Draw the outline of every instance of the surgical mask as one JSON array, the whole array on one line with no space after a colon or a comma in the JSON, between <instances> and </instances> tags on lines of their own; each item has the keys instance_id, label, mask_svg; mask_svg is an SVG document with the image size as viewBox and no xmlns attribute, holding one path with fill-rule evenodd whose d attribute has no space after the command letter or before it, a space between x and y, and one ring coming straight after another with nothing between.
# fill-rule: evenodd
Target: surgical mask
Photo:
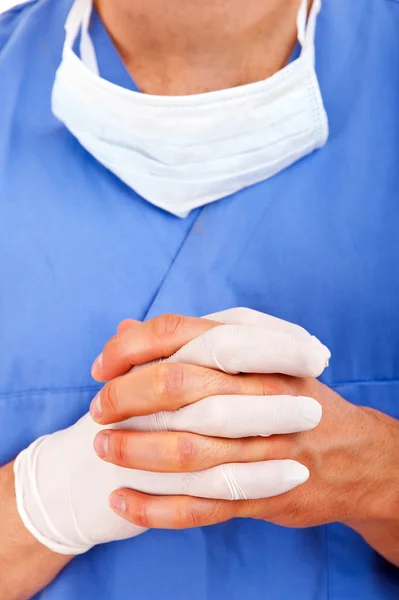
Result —
<instances>
[{"instance_id":1,"label":"surgical mask","mask_svg":"<svg viewBox=\"0 0 399 600\"><path fill-rule=\"evenodd\" d=\"M328 137L328 122L315 70L314 42L316 21L322 0L314 0L308 17L306 0L302 0L297 19L298 39L301 46L300 57L266 80L229 89L186 96L158 96L131 91L120 87L100 77L94 48L88 31L92 9L92 0L75 0L66 22L66 36L61 64L57 72L52 95L52 109L57 117L95 158L147 201L177 216L186 216L191 210L221 199L247 187L267 179L325 144ZM74 53L73 47L80 32L80 58Z\"/></svg>"}]
</instances>

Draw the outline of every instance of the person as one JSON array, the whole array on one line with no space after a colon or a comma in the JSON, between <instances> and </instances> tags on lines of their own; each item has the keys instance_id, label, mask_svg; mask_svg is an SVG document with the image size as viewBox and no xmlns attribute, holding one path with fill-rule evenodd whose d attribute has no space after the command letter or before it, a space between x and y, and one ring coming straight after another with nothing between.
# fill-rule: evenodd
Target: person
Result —
<instances>
[{"instance_id":1,"label":"person","mask_svg":"<svg viewBox=\"0 0 399 600\"><path fill-rule=\"evenodd\" d=\"M399 4L388 0L316 0L220 1L96 0L31 0L0 15L0 260L1 278L0 461L0 596L2 600L96 598L223 600L237 598L394 600L399 593L398 276L398 172Z\"/></svg>"}]
</instances>

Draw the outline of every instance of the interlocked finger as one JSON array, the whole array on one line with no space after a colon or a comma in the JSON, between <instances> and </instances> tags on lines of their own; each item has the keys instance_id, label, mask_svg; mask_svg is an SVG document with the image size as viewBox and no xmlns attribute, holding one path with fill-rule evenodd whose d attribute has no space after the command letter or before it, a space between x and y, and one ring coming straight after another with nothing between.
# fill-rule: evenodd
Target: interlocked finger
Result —
<instances>
[{"instance_id":1,"label":"interlocked finger","mask_svg":"<svg viewBox=\"0 0 399 600\"><path fill-rule=\"evenodd\" d=\"M308 430L314 428L320 421L322 414L322 406L314 399L309 397L281 395L267 396L229 395L222 395L208 397L175 411L164 411L154 414L129 419L128 428L137 431L180 431L225 438L242 438L254 436L269 436L275 434L286 434Z\"/></svg>"},{"instance_id":2,"label":"interlocked finger","mask_svg":"<svg viewBox=\"0 0 399 600\"><path fill-rule=\"evenodd\" d=\"M229 324L223 324L218 327L210 329L189 342L168 359L168 362L178 362L198 365L234 374L240 373L279 373L297 377L318 377L323 371L328 363L330 354L326 347L321 344L316 338L308 334L306 339L289 331L243 325Z\"/></svg>"}]
</instances>

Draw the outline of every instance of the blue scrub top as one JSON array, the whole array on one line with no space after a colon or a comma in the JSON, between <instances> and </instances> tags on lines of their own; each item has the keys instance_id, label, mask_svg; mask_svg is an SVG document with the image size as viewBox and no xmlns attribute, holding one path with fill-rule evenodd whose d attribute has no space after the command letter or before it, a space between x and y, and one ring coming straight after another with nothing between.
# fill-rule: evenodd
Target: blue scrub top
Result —
<instances>
[{"instance_id":1,"label":"blue scrub top","mask_svg":"<svg viewBox=\"0 0 399 600\"><path fill-rule=\"evenodd\" d=\"M333 359L322 379L351 402L377 408L399 418L399 209L399 3L391 0L324 0L316 34L316 66L330 124L330 137L326 146L271 179L195 211L182 221L148 204L90 156L51 113L50 98L55 72L60 62L66 16L72 0L35 0L0 17L0 463L7 462L38 436L68 426L86 411L97 387L90 377L90 364L122 318L144 319L168 311L198 316L234 306L247 306L303 325L330 347ZM76 558L38 598L42 600L92 599L101 600L395 600L399 597L399 571L375 553L355 532L340 524L304 529L287 529L256 520L233 520L220 525L183 531L151 531L134 539L102 545ZM134 85L96 15L91 27L102 76L132 90Z\"/></svg>"}]
</instances>

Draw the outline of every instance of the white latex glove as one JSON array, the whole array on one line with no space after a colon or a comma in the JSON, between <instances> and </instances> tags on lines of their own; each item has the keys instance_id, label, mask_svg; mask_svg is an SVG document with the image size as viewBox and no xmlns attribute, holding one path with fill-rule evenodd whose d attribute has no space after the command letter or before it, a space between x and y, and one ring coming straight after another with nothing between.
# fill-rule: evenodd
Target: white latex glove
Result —
<instances>
[{"instance_id":1,"label":"white latex glove","mask_svg":"<svg viewBox=\"0 0 399 600\"><path fill-rule=\"evenodd\" d=\"M301 327L269 315L245 308L235 308L208 315L204 318L222 323L221 326L211 329L194 339L169 358L167 362L183 362L216 369L229 373L266 373L283 374L299 377L319 377L328 364L331 354L327 347Z\"/></svg>"},{"instance_id":2,"label":"white latex glove","mask_svg":"<svg viewBox=\"0 0 399 600\"><path fill-rule=\"evenodd\" d=\"M18 511L27 529L41 542L55 552L70 554L83 553L96 544L138 535L145 530L118 517L108 506L108 497L115 489L126 487L151 494L164 495L185 495L233 500L263 498L283 493L306 481L309 475L307 468L293 460L281 460L223 465L195 473L156 473L127 469L102 461L94 452L93 441L96 434L103 427L93 422L88 414L72 426L37 440L17 457L14 468ZM241 322L238 326L222 325L200 336L181 349L170 360L218 368L230 372L280 372L300 376L318 376L328 362L329 352L321 343L297 326L245 309L235 309L211 316L215 320ZM156 416L133 418L111 426L116 429L151 429L156 421L166 427L225 437L233 437L302 431L316 426L321 416L321 407L315 400L307 398L222 396L206 399L174 413L160 413ZM214 417L209 420L208 409Z\"/></svg>"}]
</instances>

